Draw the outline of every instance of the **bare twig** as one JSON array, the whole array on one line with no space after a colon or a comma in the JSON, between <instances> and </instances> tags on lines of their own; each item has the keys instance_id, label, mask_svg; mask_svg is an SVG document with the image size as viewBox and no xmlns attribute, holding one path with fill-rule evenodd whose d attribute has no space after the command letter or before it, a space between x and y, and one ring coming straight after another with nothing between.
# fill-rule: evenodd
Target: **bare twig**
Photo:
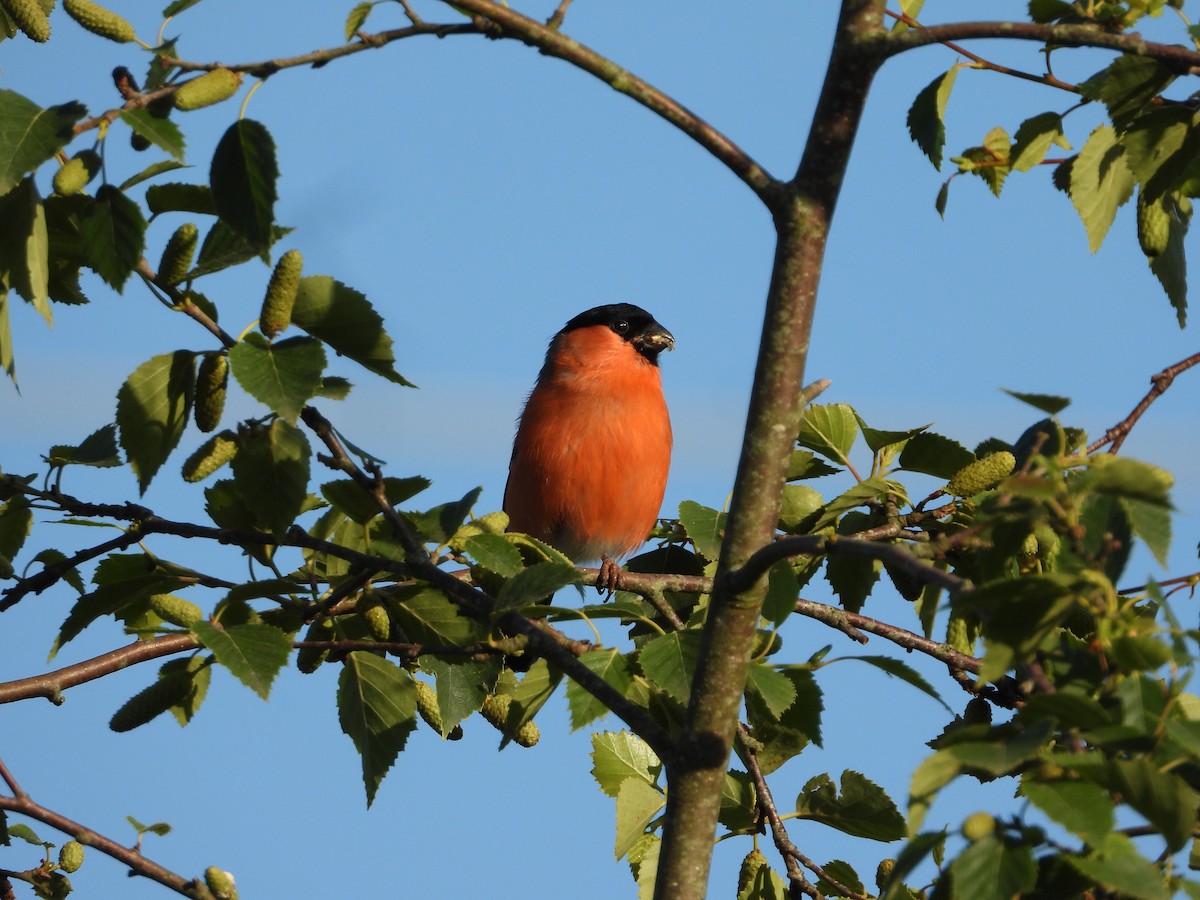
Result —
<instances>
[{"instance_id":1,"label":"bare twig","mask_svg":"<svg viewBox=\"0 0 1200 900\"><path fill-rule=\"evenodd\" d=\"M1176 376L1200 363L1200 353L1196 353L1151 377L1152 388L1125 419L1107 430L1102 437L1088 445L1086 452L1090 454L1111 442L1111 453L1117 453L1130 432L1153 402L1170 387Z\"/></svg>"},{"instance_id":2,"label":"bare twig","mask_svg":"<svg viewBox=\"0 0 1200 900\"><path fill-rule=\"evenodd\" d=\"M564 20L567 10L574 0L561 0L554 12L548 19L546 23L546 27L555 31L559 30Z\"/></svg>"},{"instance_id":3,"label":"bare twig","mask_svg":"<svg viewBox=\"0 0 1200 900\"><path fill-rule=\"evenodd\" d=\"M117 537L90 548L82 550L65 559L47 564L36 574L20 581L16 586L5 589L3 598L0 602L0 613L7 610L29 593L40 593L60 580L83 563L115 550L123 549L140 541L143 537L137 530L130 530Z\"/></svg>"}]
</instances>

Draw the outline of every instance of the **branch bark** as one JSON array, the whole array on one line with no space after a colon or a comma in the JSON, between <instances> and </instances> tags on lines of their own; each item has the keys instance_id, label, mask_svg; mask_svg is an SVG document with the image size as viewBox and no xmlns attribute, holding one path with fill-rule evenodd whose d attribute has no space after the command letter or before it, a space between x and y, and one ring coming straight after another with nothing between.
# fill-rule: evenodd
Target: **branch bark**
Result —
<instances>
[{"instance_id":1,"label":"branch bark","mask_svg":"<svg viewBox=\"0 0 1200 900\"><path fill-rule=\"evenodd\" d=\"M745 678L765 590L762 580L744 589L735 588L730 576L758 550L773 542L787 464L802 412L801 393L820 273L829 228L869 88L882 57L872 49L883 29L884 0L844 0L824 84L799 170L781 197L765 197L774 215L778 239L746 429L722 553L716 576L689 708L675 757L666 764L670 786L655 900L701 900L705 897L723 778L729 760Z\"/></svg>"}]
</instances>

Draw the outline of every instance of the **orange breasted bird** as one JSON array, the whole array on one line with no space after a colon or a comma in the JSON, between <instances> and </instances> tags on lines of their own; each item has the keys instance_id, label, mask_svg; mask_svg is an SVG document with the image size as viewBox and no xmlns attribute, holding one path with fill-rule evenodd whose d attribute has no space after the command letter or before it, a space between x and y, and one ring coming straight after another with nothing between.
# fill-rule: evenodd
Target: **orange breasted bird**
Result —
<instances>
[{"instance_id":1,"label":"orange breasted bird","mask_svg":"<svg viewBox=\"0 0 1200 900\"><path fill-rule=\"evenodd\" d=\"M510 518L509 531L528 534L548 543L577 562L602 561L601 583L616 577L616 561L644 543L656 523L664 495L672 445L672 432L658 365L660 351L674 348L674 336L641 307L623 303L595 307L574 317L552 339L543 366L522 413L515 438L503 508Z\"/></svg>"}]
</instances>

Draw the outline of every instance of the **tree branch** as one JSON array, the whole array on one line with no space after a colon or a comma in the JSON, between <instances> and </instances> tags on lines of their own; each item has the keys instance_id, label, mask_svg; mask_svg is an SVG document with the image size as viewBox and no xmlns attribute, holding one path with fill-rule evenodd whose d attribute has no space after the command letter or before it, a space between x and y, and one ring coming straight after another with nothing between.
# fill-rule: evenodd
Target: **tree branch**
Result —
<instances>
[{"instance_id":1,"label":"tree branch","mask_svg":"<svg viewBox=\"0 0 1200 900\"><path fill-rule=\"evenodd\" d=\"M882 33L876 37L885 55L890 56L919 47L959 40L984 39L1015 39L1071 47L1104 49L1157 59L1183 75L1200 66L1200 52L1178 45L1165 44L1144 40L1139 33L1124 34L1102 31L1090 25L1055 25L1024 22L992 21L952 23L924 26L897 33Z\"/></svg>"},{"instance_id":2,"label":"tree branch","mask_svg":"<svg viewBox=\"0 0 1200 900\"><path fill-rule=\"evenodd\" d=\"M1091 454L1111 442L1111 453L1117 453L1130 432L1154 401L1170 387L1176 376L1200 363L1200 353L1196 353L1151 377L1152 388L1124 420L1108 429L1102 437L1088 445L1086 453Z\"/></svg>"},{"instance_id":3,"label":"tree branch","mask_svg":"<svg viewBox=\"0 0 1200 900\"><path fill-rule=\"evenodd\" d=\"M35 802L28 794L18 790L6 767L0 762L5 781L14 792L14 797L0 796L0 810L6 810L26 816L48 825L86 846L92 847L128 866L131 872L157 882L178 893L196 900L215 900L204 884L199 879L187 880L142 855L138 850L133 850Z\"/></svg>"}]
</instances>

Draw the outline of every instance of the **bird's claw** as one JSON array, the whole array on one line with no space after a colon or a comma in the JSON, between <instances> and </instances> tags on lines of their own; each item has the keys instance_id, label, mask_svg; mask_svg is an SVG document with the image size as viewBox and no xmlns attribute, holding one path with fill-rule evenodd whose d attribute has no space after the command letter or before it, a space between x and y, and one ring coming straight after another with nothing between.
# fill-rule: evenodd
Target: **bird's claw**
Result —
<instances>
[{"instance_id":1,"label":"bird's claw","mask_svg":"<svg viewBox=\"0 0 1200 900\"><path fill-rule=\"evenodd\" d=\"M615 562L606 556L603 556L595 584L598 591L609 598L616 592L621 571L620 566Z\"/></svg>"}]
</instances>

